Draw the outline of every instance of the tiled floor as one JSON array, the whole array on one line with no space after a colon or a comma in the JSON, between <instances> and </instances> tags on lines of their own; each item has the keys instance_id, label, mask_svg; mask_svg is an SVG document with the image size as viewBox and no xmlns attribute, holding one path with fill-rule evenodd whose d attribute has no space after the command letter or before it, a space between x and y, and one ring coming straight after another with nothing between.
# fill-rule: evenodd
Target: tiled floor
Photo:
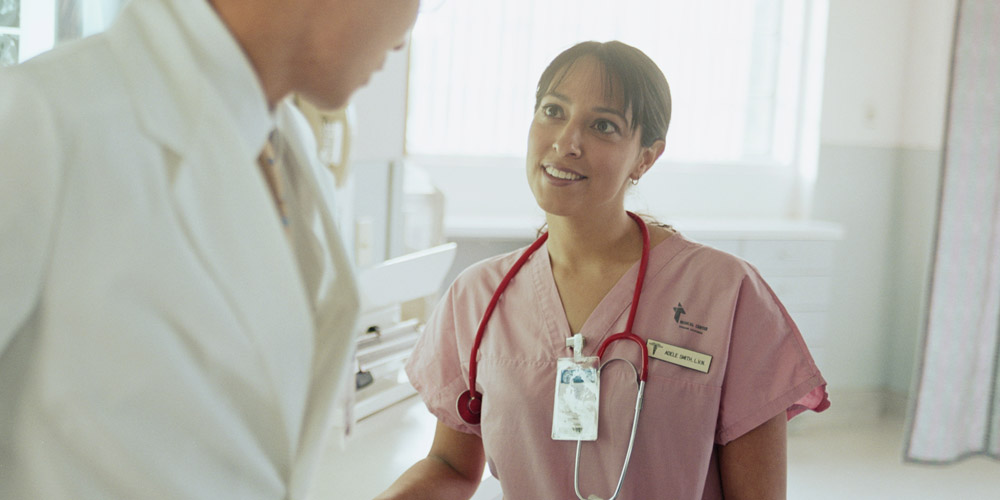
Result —
<instances>
[{"instance_id":1,"label":"tiled floor","mask_svg":"<svg viewBox=\"0 0 1000 500\"><path fill-rule=\"evenodd\" d=\"M789 466L788 500L1000 500L1000 461L984 458L973 458L951 466L929 466L904 464L901 459L903 423L901 418L873 419L852 425L824 426L816 424L790 427L788 450ZM362 500L371 498L386 487L413 462L426 455L433 434L434 420L415 397L366 419L343 449L332 445L311 500ZM497 486L490 477L474 500L495 500L499 493Z\"/></svg>"}]
</instances>

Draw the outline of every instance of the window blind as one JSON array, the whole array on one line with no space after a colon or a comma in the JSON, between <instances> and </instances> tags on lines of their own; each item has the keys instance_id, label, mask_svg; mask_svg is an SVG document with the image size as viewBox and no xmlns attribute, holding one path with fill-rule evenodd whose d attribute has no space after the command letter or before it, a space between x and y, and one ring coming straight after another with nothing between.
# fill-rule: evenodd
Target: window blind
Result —
<instances>
[{"instance_id":1,"label":"window blind","mask_svg":"<svg viewBox=\"0 0 1000 500\"><path fill-rule=\"evenodd\" d=\"M695 163L791 163L800 95L806 0L620 0L613 2L589 0L443 0L420 14L411 38L406 145L409 155L434 157L523 158L538 76L555 55L579 41L617 39L639 48L657 62L671 85L673 109L664 160Z\"/></svg>"}]
</instances>

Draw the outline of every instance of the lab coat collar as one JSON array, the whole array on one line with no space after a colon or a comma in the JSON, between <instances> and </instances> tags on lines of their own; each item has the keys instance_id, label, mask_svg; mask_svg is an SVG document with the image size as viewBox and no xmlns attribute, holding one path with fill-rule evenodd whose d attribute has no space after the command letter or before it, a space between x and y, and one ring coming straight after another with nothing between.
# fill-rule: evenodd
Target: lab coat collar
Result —
<instances>
[{"instance_id":1,"label":"lab coat collar","mask_svg":"<svg viewBox=\"0 0 1000 500\"><path fill-rule=\"evenodd\" d=\"M256 159L276 121L268 106L265 93L250 61L228 29L206 0L135 0L124 9L119 21L106 32L112 40L139 36L153 57L140 58L127 46L118 45L118 57L126 59L123 65L143 128L177 153L183 153L196 137L190 123L199 123L198 117L210 110L221 111L238 130L248 158ZM167 17L174 19L176 23L162 22Z\"/></svg>"}]
</instances>

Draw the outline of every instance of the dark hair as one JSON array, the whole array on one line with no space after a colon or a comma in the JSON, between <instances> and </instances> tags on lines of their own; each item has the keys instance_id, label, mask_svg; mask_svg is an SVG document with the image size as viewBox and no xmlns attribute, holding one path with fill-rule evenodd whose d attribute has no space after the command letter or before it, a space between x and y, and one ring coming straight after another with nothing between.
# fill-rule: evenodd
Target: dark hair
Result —
<instances>
[{"instance_id":1,"label":"dark hair","mask_svg":"<svg viewBox=\"0 0 1000 500\"><path fill-rule=\"evenodd\" d=\"M541 100L548 91L558 86L569 70L579 59L589 55L598 60L605 72L605 90L608 96L613 96L615 82L620 82L623 92L624 110L632 112L630 127L634 131L637 125L641 126L642 132L640 143L643 147L648 147L656 141L665 139L671 115L671 100L668 82L659 67L646 55L638 49L618 41L600 42L589 41L579 43L559 54L542 73L536 91L535 111L539 107Z\"/></svg>"}]
</instances>

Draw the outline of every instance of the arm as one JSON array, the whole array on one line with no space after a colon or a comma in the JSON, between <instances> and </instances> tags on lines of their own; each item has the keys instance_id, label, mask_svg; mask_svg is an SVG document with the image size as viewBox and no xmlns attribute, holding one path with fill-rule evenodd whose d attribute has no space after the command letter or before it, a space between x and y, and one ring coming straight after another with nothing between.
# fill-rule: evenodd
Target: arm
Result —
<instances>
[{"instance_id":1,"label":"arm","mask_svg":"<svg viewBox=\"0 0 1000 500\"><path fill-rule=\"evenodd\" d=\"M51 108L35 82L29 80L19 68L7 68L0 79L0 177L0 279L3 285L0 289L0 354L35 307L41 290L57 207L61 181L61 144Z\"/></svg>"},{"instance_id":2,"label":"arm","mask_svg":"<svg viewBox=\"0 0 1000 500\"><path fill-rule=\"evenodd\" d=\"M384 492L375 500L386 500L399 499L414 500L431 499L435 500L454 499L467 500L474 494L481 481L485 463L485 456L481 439L478 435L462 433L451 428L438 421L434 439L428 456L411 467Z\"/></svg>"},{"instance_id":3,"label":"arm","mask_svg":"<svg viewBox=\"0 0 1000 500\"><path fill-rule=\"evenodd\" d=\"M749 432L725 445L720 450L719 463L723 494L726 500L752 499L757 500L784 500L786 496L787 473L786 468L786 416L783 412Z\"/></svg>"}]
</instances>

